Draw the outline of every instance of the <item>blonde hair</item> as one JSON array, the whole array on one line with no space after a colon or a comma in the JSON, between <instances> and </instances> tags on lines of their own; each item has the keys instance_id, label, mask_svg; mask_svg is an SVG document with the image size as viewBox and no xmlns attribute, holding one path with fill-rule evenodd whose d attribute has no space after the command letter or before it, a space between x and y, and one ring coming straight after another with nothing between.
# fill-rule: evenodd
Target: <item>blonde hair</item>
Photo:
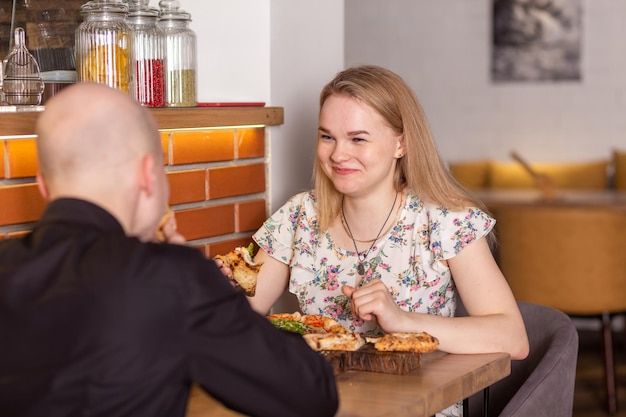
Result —
<instances>
[{"instance_id":1,"label":"blonde hair","mask_svg":"<svg viewBox=\"0 0 626 417\"><path fill-rule=\"evenodd\" d=\"M350 67L340 72L322 90L320 96L320 109L328 98L333 95L344 95L355 99L369 106L379 113L396 133L405 137L406 154L398 160L394 177L394 185L397 191L405 189L423 199L451 209L459 209L470 205L483 208L481 204L470 196L469 192L456 181L442 162L435 144L424 112L416 96L406 82L399 76L391 71L381 67L370 65ZM314 168L314 184L320 231L326 230L340 211L342 195L335 188L332 182L324 172L317 157Z\"/></svg>"}]
</instances>

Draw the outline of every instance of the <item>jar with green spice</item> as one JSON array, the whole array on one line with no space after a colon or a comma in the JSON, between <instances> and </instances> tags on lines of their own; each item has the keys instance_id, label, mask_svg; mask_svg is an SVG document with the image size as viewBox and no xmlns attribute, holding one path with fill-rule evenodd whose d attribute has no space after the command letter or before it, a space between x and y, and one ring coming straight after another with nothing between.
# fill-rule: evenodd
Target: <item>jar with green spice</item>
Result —
<instances>
[{"instance_id":1,"label":"jar with green spice","mask_svg":"<svg viewBox=\"0 0 626 417\"><path fill-rule=\"evenodd\" d=\"M180 9L179 0L162 0L159 2L160 10L158 25L164 33L166 57L166 69L165 73L166 87L166 106L171 107L196 107L196 69L197 65L196 52L196 33L190 29L191 15Z\"/></svg>"}]
</instances>

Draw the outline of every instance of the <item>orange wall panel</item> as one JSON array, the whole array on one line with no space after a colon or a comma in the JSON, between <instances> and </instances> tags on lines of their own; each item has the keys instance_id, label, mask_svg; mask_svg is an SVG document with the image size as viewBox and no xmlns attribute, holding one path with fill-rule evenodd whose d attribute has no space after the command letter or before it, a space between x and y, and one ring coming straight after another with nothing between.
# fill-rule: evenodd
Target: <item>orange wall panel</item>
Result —
<instances>
[{"instance_id":1,"label":"orange wall panel","mask_svg":"<svg viewBox=\"0 0 626 417\"><path fill-rule=\"evenodd\" d=\"M0 179L4 178L5 174L5 141L0 141Z\"/></svg>"},{"instance_id":2,"label":"orange wall panel","mask_svg":"<svg viewBox=\"0 0 626 417\"><path fill-rule=\"evenodd\" d=\"M161 139L161 143L164 154L164 165L167 165L169 160L169 146L168 148L169 138L170 134L168 132L164 132L160 134Z\"/></svg>"},{"instance_id":3,"label":"orange wall panel","mask_svg":"<svg viewBox=\"0 0 626 417\"><path fill-rule=\"evenodd\" d=\"M238 203L236 207L236 216L237 220L236 225L237 232L250 231L255 231L261 227L266 218L266 205L264 200L254 200L254 201Z\"/></svg>"},{"instance_id":4,"label":"orange wall panel","mask_svg":"<svg viewBox=\"0 0 626 417\"><path fill-rule=\"evenodd\" d=\"M234 139L235 131L232 129L195 131L172 132L171 136L172 144L172 163L176 165L181 164L231 160L234 159Z\"/></svg>"},{"instance_id":5,"label":"orange wall panel","mask_svg":"<svg viewBox=\"0 0 626 417\"><path fill-rule=\"evenodd\" d=\"M264 140L265 130L262 128L243 128L237 130L236 134L237 152L236 157L240 159L259 157L263 157L265 153L265 144Z\"/></svg>"},{"instance_id":6,"label":"orange wall panel","mask_svg":"<svg viewBox=\"0 0 626 417\"><path fill-rule=\"evenodd\" d=\"M188 240L192 240L222 235L235 232L235 211L234 204L223 205L182 210L176 211L175 215L177 224L178 231Z\"/></svg>"},{"instance_id":7,"label":"orange wall panel","mask_svg":"<svg viewBox=\"0 0 626 417\"><path fill-rule=\"evenodd\" d=\"M6 142L6 150L8 158L9 170L9 174L6 178L12 178L33 177L36 175L38 163L36 145L35 139L22 139L18 140L11 140Z\"/></svg>"},{"instance_id":8,"label":"orange wall panel","mask_svg":"<svg viewBox=\"0 0 626 417\"><path fill-rule=\"evenodd\" d=\"M212 168L208 169L208 195L209 199L214 199L226 197L257 193L265 191L265 167L263 163L255 164Z\"/></svg>"},{"instance_id":9,"label":"orange wall panel","mask_svg":"<svg viewBox=\"0 0 626 417\"><path fill-rule=\"evenodd\" d=\"M43 211L45 205L45 201L41 196L35 183L23 184L11 186L0 187L0 225L7 225L31 222L37 220Z\"/></svg>"},{"instance_id":10,"label":"orange wall panel","mask_svg":"<svg viewBox=\"0 0 626 417\"><path fill-rule=\"evenodd\" d=\"M206 200L206 169L197 169L195 170L190 170L173 172L169 172L167 175L170 186L170 195L169 204L178 204L202 201Z\"/></svg>"},{"instance_id":11,"label":"orange wall panel","mask_svg":"<svg viewBox=\"0 0 626 417\"><path fill-rule=\"evenodd\" d=\"M224 128L188 131L182 130L161 132L160 137L170 189L170 205L186 204L185 208L176 210L178 229L193 246L207 255L227 252L238 246L246 246L252 241L251 236L266 218L266 201L257 194L265 192L265 162L244 165L236 164L238 160L265 157L265 127ZM45 202L39 194L36 184L29 179L36 175L38 164L35 138L16 138L9 140L0 140L0 179L12 185L0 185L0 240L19 237L29 232L30 223L37 221L45 208ZM206 201L233 197L235 201L205 207ZM12 178L27 178L28 183L13 184ZM215 237L218 242L206 243L201 240Z\"/></svg>"}]
</instances>

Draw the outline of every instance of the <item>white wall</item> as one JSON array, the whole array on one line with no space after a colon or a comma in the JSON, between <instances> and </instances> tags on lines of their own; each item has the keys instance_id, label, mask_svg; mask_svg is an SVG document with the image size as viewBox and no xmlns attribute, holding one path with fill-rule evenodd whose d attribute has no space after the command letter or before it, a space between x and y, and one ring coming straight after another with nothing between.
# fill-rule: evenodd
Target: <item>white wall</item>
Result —
<instances>
[{"instance_id":1,"label":"white wall","mask_svg":"<svg viewBox=\"0 0 626 417\"><path fill-rule=\"evenodd\" d=\"M242 101L255 102L270 102L270 0L230 0L226 1L208 0L180 0L181 8L192 15L191 27L197 35L198 49L198 102ZM151 0L151 4L158 5L158 0ZM274 102L267 105L281 105Z\"/></svg>"},{"instance_id":2,"label":"white wall","mask_svg":"<svg viewBox=\"0 0 626 417\"><path fill-rule=\"evenodd\" d=\"M343 34L344 30L343 0L318 0L314 2L302 0L181 0L181 8L192 14L191 28L196 32L198 39L198 101L263 101L269 106L285 107L285 122L283 126L269 128L269 171L270 211L274 211L293 194L310 187L310 182L317 125L318 97L321 87L343 68L344 50Z\"/></svg>"},{"instance_id":3,"label":"white wall","mask_svg":"<svg viewBox=\"0 0 626 417\"><path fill-rule=\"evenodd\" d=\"M426 111L443 158L449 161L488 157L508 160L510 150L515 149L532 161L584 160L608 157L612 147L626 148L626 2L611 0L583 0L582 82L493 85L490 80L490 48L491 0L485 0L345 0L346 30L346 65L368 63L386 66L402 75L413 87Z\"/></svg>"},{"instance_id":4,"label":"white wall","mask_svg":"<svg viewBox=\"0 0 626 417\"><path fill-rule=\"evenodd\" d=\"M343 1L333 0L317 0L313 2L304 0L272 0L271 23L271 95L273 101L285 107L285 124L275 131L279 138L272 137L271 160L271 207L275 209L294 193L310 188L317 132L318 98L322 87L343 67L344 53L343 43L344 25Z\"/></svg>"}]
</instances>

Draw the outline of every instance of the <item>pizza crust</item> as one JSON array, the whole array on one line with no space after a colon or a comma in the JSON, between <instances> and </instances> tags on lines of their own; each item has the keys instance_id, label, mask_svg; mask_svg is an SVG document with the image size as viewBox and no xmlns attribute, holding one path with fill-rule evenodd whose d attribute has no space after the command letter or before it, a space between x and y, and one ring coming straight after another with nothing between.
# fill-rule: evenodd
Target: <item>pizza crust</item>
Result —
<instances>
[{"instance_id":1,"label":"pizza crust","mask_svg":"<svg viewBox=\"0 0 626 417\"><path fill-rule=\"evenodd\" d=\"M395 351L406 352L432 352L438 348L439 342L437 338L425 332L420 332L418 333L388 333L379 338L373 338L367 341L373 343L376 350L387 352Z\"/></svg>"},{"instance_id":2,"label":"pizza crust","mask_svg":"<svg viewBox=\"0 0 626 417\"><path fill-rule=\"evenodd\" d=\"M303 337L307 343L313 350L320 351L333 351L337 350L344 351L355 351L365 345L366 341L359 333L327 333L325 334L315 333L313 334L305 334Z\"/></svg>"}]
</instances>

